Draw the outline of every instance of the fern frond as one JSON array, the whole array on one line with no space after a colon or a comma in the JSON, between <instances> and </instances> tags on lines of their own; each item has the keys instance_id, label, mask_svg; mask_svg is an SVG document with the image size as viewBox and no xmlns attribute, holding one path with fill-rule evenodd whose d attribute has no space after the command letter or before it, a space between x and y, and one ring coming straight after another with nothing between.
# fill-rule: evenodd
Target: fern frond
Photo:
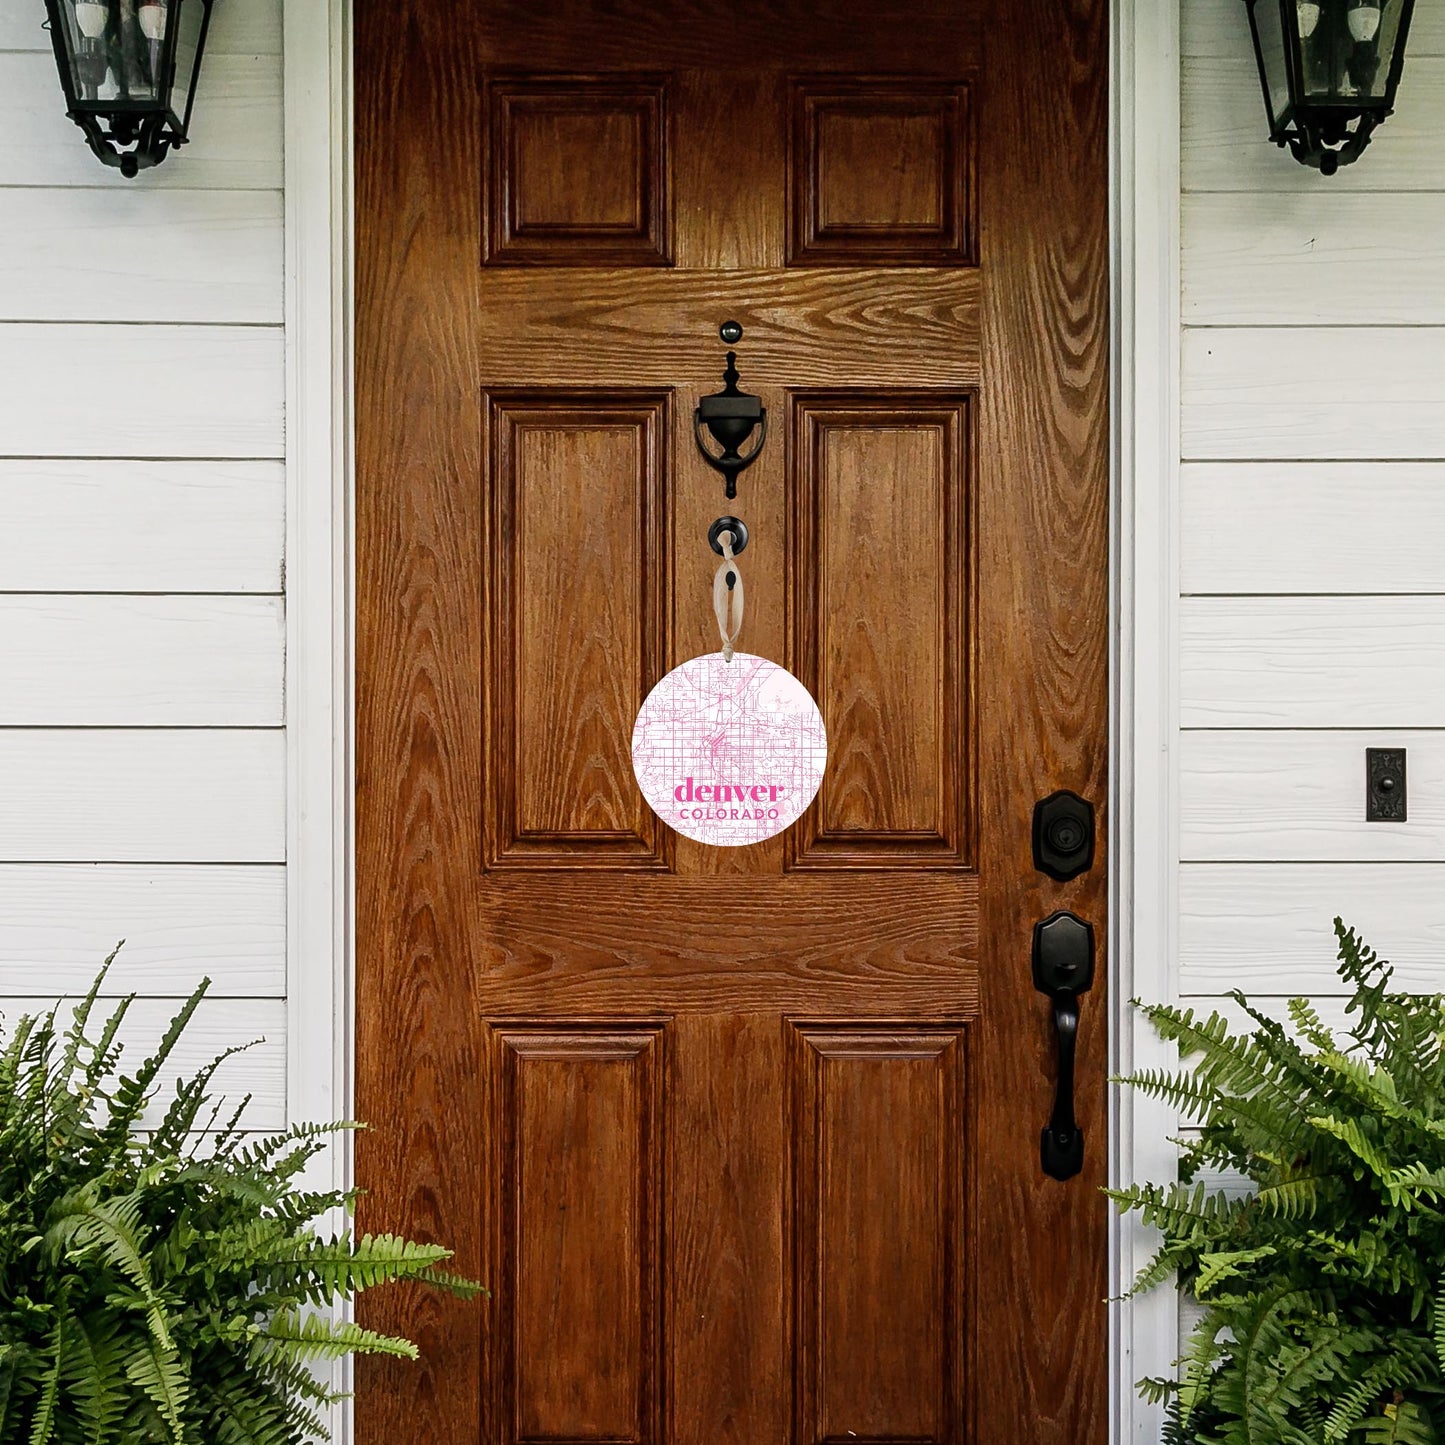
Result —
<instances>
[{"instance_id":1,"label":"fern frond","mask_svg":"<svg viewBox=\"0 0 1445 1445\"><path fill-rule=\"evenodd\" d=\"M1334 1050L1336 1046L1334 1034L1324 1023L1315 1007L1306 998L1296 997L1288 1000L1287 1006L1290 1018L1299 1034L1318 1051L1323 1052Z\"/></svg>"},{"instance_id":2,"label":"fern frond","mask_svg":"<svg viewBox=\"0 0 1445 1445\"><path fill-rule=\"evenodd\" d=\"M1150 1069L1119 1078L1118 1082L1137 1088L1144 1094L1161 1100L1182 1115L1204 1118L1219 1098L1219 1090L1192 1071L1170 1071Z\"/></svg>"},{"instance_id":3,"label":"fern frond","mask_svg":"<svg viewBox=\"0 0 1445 1445\"><path fill-rule=\"evenodd\" d=\"M210 986L210 979L205 977L176 1013L153 1054L146 1059L133 1077L122 1078L111 1100L111 1110L105 1133L106 1142L114 1146L139 1126L141 1115L151 1095L156 1079L170 1057Z\"/></svg>"},{"instance_id":4,"label":"fern frond","mask_svg":"<svg viewBox=\"0 0 1445 1445\"><path fill-rule=\"evenodd\" d=\"M1193 1186L1136 1184L1121 1190L1108 1189L1103 1192L1124 1208L1140 1211L1146 1224L1176 1234L1192 1235L1217 1227L1235 1215L1241 1206L1222 1191L1211 1193L1203 1183Z\"/></svg>"},{"instance_id":5,"label":"fern frond","mask_svg":"<svg viewBox=\"0 0 1445 1445\"><path fill-rule=\"evenodd\" d=\"M1361 1421L1355 1428L1361 1439L1362 1445L1437 1445L1438 1437L1429 1415L1413 1402L1404 1401L1385 1405L1380 1414Z\"/></svg>"},{"instance_id":6,"label":"fern frond","mask_svg":"<svg viewBox=\"0 0 1445 1445\"><path fill-rule=\"evenodd\" d=\"M62 1201L54 1212L53 1222L45 1237L53 1249L97 1249L104 1260L118 1270L137 1289L145 1302L147 1320L157 1343L165 1350L174 1348L163 1309L157 1296L146 1256L147 1233L141 1221L142 1196L133 1194L106 1201L96 1200L89 1189Z\"/></svg>"},{"instance_id":7,"label":"fern frond","mask_svg":"<svg viewBox=\"0 0 1445 1445\"><path fill-rule=\"evenodd\" d=\"M63 1363L63 1377L68 1398L73 1401L91 1442L106 1441L111 1438L124 1411L126 1389L123 1352L118 1342L115 1317L103 1311L88 1316L78 1316L72 1320L67 1334Z\"/></svg>"},{"instance_id":8,"label":"fern frond","mask_svg":"<svg viewBox=\"0 0 1445 1445\"><path fill-rule=\"evenodd\" d=\"M1367 1369L1360 1378L1343 1386L1324 1424L1324 1437L1327 1442L1342 1441L1372 1415L1377 1413L1386 1387L1391 1382L1392 1362L1387 1359L1376 1362Z\"/></svg>"},{"instance_id":9,"label":"fern frond","mask_svg":"<svg viewBox=\"0 0 1445 1445\"><path fill-rule=\"evenodd\" d=\"M1261 1188L1254 1197L1259 1207L1267 1213L1292 1221L1296 1221L1313 1217L1319 1207L1321 1175L1305 1175L1289 1178Z\"/></svg>"},{"instance_id":10,"label":"fern frond","mask_svg":"<svg viewBox=\"0 0 1445 1445\"><path fill-rule=\"evenodd\" d=\"M122 945L123 941L107 956L87 993L76 1006L65 1034L65 1047L55 1071L55 1080L66 1087L57 1091L53 1099L52 1128L67 1133L88 1109L92 1092L83 1086L77 1089L70 1087L78 1071L82 1054L93 1049L86 1035L90 1017L106 977Z\"/></svg>"},{"instance_id":11,"label":"fern frond","mask_svg":"<svg viewBox=\"0 0 1445 1445\"><path fill-rule=\"evenodd\" d=\"M358 1293L395 1279L424 1277L451 1258L451 1251L439 1246L421 1244L389 1234L367 1235L356 1238L345 1234L333 1240L313 1240L267 1260L260 1272L262 1278L306 1278L312 1303L323 1304L340 1295Z\"/></svg>"},{"instance_id":12,"label":"fern frond","mask_svg":"<svg viewBox=\"0 0 1445 1445\"><path fill-rule=\"evenodd\" d=\"M85 1072L85 1085L92 1094L98 1092L104 1080L111 1074L118 1063L120 1055L119 1032L137 996L132 993L121 998L113 1009L91 1051L91 1057Z\"/></svg>"},{"instance_id":13,"label":"fern frond","mask_svg":"<svg viewBox=\"0 0 1445 1445\"><path fill-rule=\"evenodd\" d=\"M1217 1285L1227 1280L1236 1280L1247 1274L1246 1266L1274 1258L1278 1252L1273 1245L1263 1245L1241 1250L1219 1250L1203 1256L1191 1281L1194 1294L1201 1300L1205 1299Z\"/></svg>"},{"instance_id":14,"label":"fern frond","mask_svg":"<svg viewBox=\"0 0 1445 1445\"><path fill-rule=\"evenodd\" d=\"M65 1309L63 1299L60 1304L52 1338L49 1345L50 1358L42 1384L29 1435L29 1445L49 1445L56 1427L56 1411L64 1351Z\"/></svg>"},{"instance_id":15,"label":"fern frond","mask_svg":"<svg viewBox=\"0 0 1445 1445\"><path fill-rule=\"evenodd\" d=\"M1359 1122L1353 1118L1341 1120L1331 1115L1312 1115L1308 1121L1311 1127L1338 1140L1383 1184L1392 1172L1391 1166L1377 1145L1366 1137Z\"/></svg>"},{"instance_id":16,"label":"fern frond","mask_svg":"<svg viewBox=\"0 0 1445 1445\"><path fill-rule=\"evenodd\" d=\"M416 1359L418 1355L417 1347L409 1341L369 1330L350 1322L329 1320L317 1314L302 1315L294 1310L277 1314L252 1341L253 1358L282 1357L304 1360L335 1360L354 1353L377 1354Z\"/></svg>"},{"instance_id":17,"label":"fern frond","mask_svg":"<svg viewBox=\"0 0 1445 1445\"><path fill-rule=\"evenodd\" d=\"M309 1428L298 1431L283 1400L257 1388L256 1384L238 1372L218 1380L213 1387L213 1408L210 1419L215 1445L294 1445L298 1439L326 1437L318 1419L308 1421Z\"/></svg>"},{"instance_id":18,"label":"fern frond","mask_svg":"<svg viewBox=\"0 0 1445 1445\"><path fill-rule=\"evenodd\" d=\"M195 1127L198 1114L208 1097L207 1092L217 1071L232 1058L255 1047L263 1041L258 1039L226 1049L192 1077L177 1083L175 1096L158 1126L151 1134L152 1145L158 1151L179 1152L187 1136Z\"/></svg>"},{"instance_id":19,"label":"fern frond","mask_svg":"<svg viewBox=\"0 0 1445 1445\"><path fill-rule=\"evenodd\" d=\"M183 1445L182 1414L189 1396L189 1384L184 1370L173 1349L164 1347L155 1339L147 1339L143 1346L129 1354L125 1363L126 1374L154 1405L168 1428L174 1445Z\"/></svg>"}]
</instances>

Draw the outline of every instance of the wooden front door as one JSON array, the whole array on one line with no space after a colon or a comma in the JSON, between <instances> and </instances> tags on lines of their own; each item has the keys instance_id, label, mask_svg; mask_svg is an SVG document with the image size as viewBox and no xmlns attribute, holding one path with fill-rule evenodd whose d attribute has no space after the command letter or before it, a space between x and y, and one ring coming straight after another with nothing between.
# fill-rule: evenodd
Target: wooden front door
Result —
<instances>
[{"instance_id":1,"label":"wooden front door","mask_svg":"<svg viewBox=\"0 0 1445 1445\"><path fill-rule=\"evenodd\" d=\"M1032 804L1059 787L1104 803L1106 750L1106 46L1103 0L840 0L828 5L357 0L357 1050L363 1226L440 1237L493 1292L483 1308L401 1291L373 1302L374 1318L419 1340L423 1362L363 1368L357 1421L362 1445L766 1445L1102 1442L1105 1430L1104 973L1084 1000L1078 1090L1087 1164L1067 1183L1043 1177L1038 1150L1057 1071L1051 1012L1029 972L1033 924L1068 907L1105 933L1103 864L1063 885L1033 868ZM651 685L677 661L716 649L707 526L730 510L750 525L744 647L788 665L815 692L831 754L818 802L787 835L736 851L677 837L643 804L629 765L632 718ZM770 411L771 437L732 505L694 448L692 408L721 381L720 322L742 322L739 368Z\"/></svg>"}]
</instances>

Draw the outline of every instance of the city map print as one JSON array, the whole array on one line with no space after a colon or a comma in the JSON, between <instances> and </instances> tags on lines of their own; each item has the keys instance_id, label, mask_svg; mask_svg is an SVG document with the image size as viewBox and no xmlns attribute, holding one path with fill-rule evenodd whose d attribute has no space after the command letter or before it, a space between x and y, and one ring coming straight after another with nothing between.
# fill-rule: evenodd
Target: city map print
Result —
<instances>
[{"instance_id":1,"label":"city map print","mask_svg":"<svg viewBox=\"0 0 1445 1445\"><path fill-rule=\"evenodd\" d=\"M818 791L826 761L827 741L821 713L805 686L783 667L756 655L737 653L727 662L721 652L690 659L666 675L649 694L636 719L632 743L634 773L647 803L664 822L687 837L718 846L740 846L766 839L784 830L803 813Z\"/></svg>"}]
</instances>

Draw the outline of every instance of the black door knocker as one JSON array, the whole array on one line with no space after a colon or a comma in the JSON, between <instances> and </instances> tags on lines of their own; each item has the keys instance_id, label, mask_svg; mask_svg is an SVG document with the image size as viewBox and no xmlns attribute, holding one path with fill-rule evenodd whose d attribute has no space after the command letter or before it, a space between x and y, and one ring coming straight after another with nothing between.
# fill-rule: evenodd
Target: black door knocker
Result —
<instances>
[{"instance_id":1,"label":"black door knocker","mask_svg":"<svg viewBox=\"0 0 1445 1445\"><path fill-rule=\"evenodd\" d=\"M738 390L739 374L736 367L736 352L728 350L723 390L702 398L695 411L695 432L699 449L707 462L726 479L726 498L733 499L737 494L737 478L760 454L767 436L767 413L758 396ZM720 327L720 339L729 344L739 341L744 331L738 322L729 320ZM704 426L723 451L718 456L708 449L703 436ZM756 428L760 428L756 441L748 453L740 452Z\"/></svg>"}]
</instances>

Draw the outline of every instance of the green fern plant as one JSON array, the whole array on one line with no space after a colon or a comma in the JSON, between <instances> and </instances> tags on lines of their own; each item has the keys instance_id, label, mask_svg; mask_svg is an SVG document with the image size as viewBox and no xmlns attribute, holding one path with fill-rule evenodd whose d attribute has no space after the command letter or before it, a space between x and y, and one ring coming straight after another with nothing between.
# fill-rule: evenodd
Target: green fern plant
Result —
<instances>
[{"instance_id":1,"label":"green fern plant","mask_svg":"<svg viewBox=\"0 0 1445 1445\"><path fill-rule=\"evenodd\" d=\"M1179 1109L1201 1129L1180 1141L1180 1182L1109 1192L1163 1235L1157 1254L1134 1283L1135 1293L1176 1279L1202 1309L1174 1379L1144 1380L1139 1388L1156 1402L1168 1401L1168 1445L1445 1445L1445 997L1391 991L1390 967L1337 919L1338 972L1350 994L1348 1035L1338 1039L1306 1000L1291 1000L1287 1025L1258 1012L1241 993L1230 995L1254 1023L1249 1034L1233 1033L1224 1018L1158 1004L1143 1008L1155 1027L1190 1062L1178 1072L1144 1072L1123 1080ZM1244 1176L1244 1190L1209 1187L1208 1176Z\"/></svg>"},{"instance_id":2,"label":"green fern plant","mask_svg":"<svg viewBox=\"0 0 1445 1445\"><path fill-rule=\"evenodd\" d=\"M0 1047L0 1445L293 1445L323 1433L320 1411L333 1398L311 1366L355 1352L416 1357L411 1343L332 1318L324 1311L338 1300L386 1281L410 1278L468 1297L480 1287L442 1270L450 1251L388 1235L322 1235L316 1221L331 1210L350 1210L354 1194L304 1191L301 1172L340 1125L307 1125L261 1140L241 1131L246 1100L226 1116L209 1091L223 1056L181 1083L156 1121L157 1081L210 983L203 983L180 1009L153 1053L134 1073L120 1074L119 1029L133 999L122 999L92 1037L90 1025L109 961L67 1025L59 1011L19 1019Z\"/></svg>"}]
</instances>

